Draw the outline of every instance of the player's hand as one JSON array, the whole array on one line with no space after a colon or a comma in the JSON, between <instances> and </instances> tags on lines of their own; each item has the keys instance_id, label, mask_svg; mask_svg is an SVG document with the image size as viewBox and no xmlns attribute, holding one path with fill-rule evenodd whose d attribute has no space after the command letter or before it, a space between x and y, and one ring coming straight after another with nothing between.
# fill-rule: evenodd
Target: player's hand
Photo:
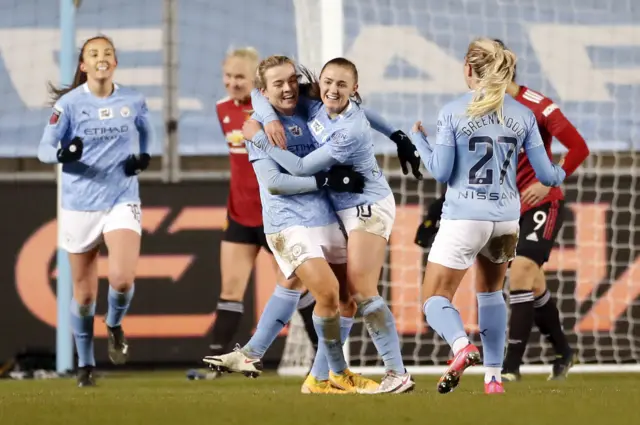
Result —
<instances>
[{"instance_id":1,"label":"player's hand","mask_svg":"<svg viewBox=\"0 0 640 425\"><path fill-rule=\"evenodd\" d=\"M414 133L421 133L425 136L427 136L427 134L423 126L422 125L421 121L417 121L412 127L411 132Z\"/></svg>"},{"instance_id":2,"label":"player's hand","mask_svg":"<svg viewBox=\"0 0 640 425\"><path fill-rule=\"evenodd\" d=\"M83 151L83 140L79 137L75 137L72 141L60 148L57 152L57 158L59 163L67 163L76 161L80 159L82 155Z\"/></svg>"},{"instance_id":3,"label":"player's hand","mask_svg":"<svg viewBox=\"0 0 640 425\"><path fill-rule=\"evenodd\" d=\"M130 176L134 176L139 174L143 171L147 169L150 163L151 156L146 153L135 155L131 155L125 160L124 165L124 169L125 175Z\"/></svg>"},{"instance_id":4,"label":"player's hand","mask_svg":"<svg viewBox=\"0 0 640 425\"><path fill-rule=\"evenodd\" d=\"M529 205L535 205L542 201L546 197L550 191L551 187L544 186L541 182L535 182L525 189L521 196L522 203Z\"/></svg>"},{"instance_id":5,"label":"player's hand","mask_svg":"<svg viewBox=\"0 0 640 425\"><path fill-rule=\"evenodd\" d=\"M318 173L314 176L316 180L317 187L320 189L324 187L328 188L337 192L363 193L365 182L364 176L360 173L354 170L352 165L335 165L327 172L323 171Z\"/></svg>"},{"instance_id":6,"label":"player's hand","mask_svg":"<svg viewBox=\"0 0 640 425\"><path fill-rule=\"evenodd\" d=\"M243 136L245 140L251 141L258 132L262 130L261 124L257 121L253 119L249 119L244 122L242 129Z\"/></svg>"},{"instance_id":7,"label":"player's hand","mask_svg":"<svg viewBox=\"0 0 640 425\"><path fill-rule=\"evenodd\" d=\"M443 195L432 203L428 208L427 215L422 223L418 227L414 242L419 246L423 248L429 248L433 241L433 239L439 228L439 224L442 214L443 205L446 197Z\"/></svg>"},{"instance_id":8,"label":"player's hand","mask_svg":"<svg viewBox=\"0 0 640 425\"><path fill-rule=\"evenodd\" d=\"M427 219L418 226L414 240L415 244L423 248L429 248L431 245L436 234L438 230L438 227L436 222Z\"/></svg>"},{"instance_id":9,"label":"player's hand","mask_svg":"<svg viewBox=\"0 0 640 425\"><path fill-rule=\"evenodd\" d=\"M412 141L413 140L421 140L426 143L429 144L426 131L422 125L421 121L417 121L412 127L410 132Z\"/></svg>"},{"instance_id":10,"label":"player's hand","mask_svg":"<svg viewBox=\"0 0 640 425\"><path fill-rule=\"evenodd\" d=\"M269 123L264 126L264 130L267 136L269 141L272 145L280 147L282 149L286 149L286 137L284 128L282 124L278 119Z\"/></svg>"},{"instance_id":11,"label":"player's hand","mask_svg":"<svg viewBox=\"0 0 640 425\"><path fill-rule=\"evenodd\" d=\"M390 135L390 139L397 145L397 152L403 174L407 176L409 166L411 169L412 173L416 179L421 180L423 176L420 171L420 156L416 148L409 137L402 131L399 130Z\"/></svg>"}]
</instances>

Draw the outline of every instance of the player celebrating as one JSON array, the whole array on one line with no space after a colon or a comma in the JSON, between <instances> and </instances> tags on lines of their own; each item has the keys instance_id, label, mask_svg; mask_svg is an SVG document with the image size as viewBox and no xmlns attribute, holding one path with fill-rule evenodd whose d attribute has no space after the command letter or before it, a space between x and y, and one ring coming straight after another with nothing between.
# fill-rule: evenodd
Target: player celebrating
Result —
<instances>
[{"instance_id":1,"label":"player celebrating","mask_svg":"<svg viewBox=\"0 0 640 425\"><path fill-rule=\"evenodd\" d=\"M362 172L366 179L364 194L351 194L331 193L331 200L348 234L347 281L372 339L385 364L386 373L377 392L386 393L400 393L412 390L415 385L404 366L394 318L385 301L378 293L377 285L385 258L387 241L390 235L395 216L395 201L387 181L377 165L367 116L360 107L357 92L357 69L353 63L343 58L337 58L325 63L320 75L319 91L322 102L306 100L304 104L309 126L320 148L302 158L275 147L264 140L252 140L279 164L293 175L310 175L336 164L353 164L356 170ZM412 144L406 137L398 142L399 152L410 154L400 159L407 159L416 177L421 177L419 170L419 157ZM265 123L276 119L269 105L254 91L252 95L255 110L266 116Z\"/></svg>"},{"instance_id":2,"label":"player celebrating","mask_svg":"<svg viewBox=\"0 0 640 425\"><path fill-rule=\"evenodd\" d=\"M324 190L317 191L325 187L339 191L362 192L365 178L350 167L336 167L327 172L321 172L314 177L294 177L280 172L276 163L254 146L248 145L249 156L258 177L262 202L264 206L263 215L267 240L284 275L288 278L296 275L312 292L316 301L313 319L319 336L318 356L326 354L329 365L338 377L337 381L343 391L336 390L327 380L306 379L302 392L330 393L355 392L357 389L344 359L341 339L346 338L350 324L343 319L351 319L355 313L355 307L340 319L338 315L339 283L331 265L344 264L346 257L346 242L338 223L337 217ZM315 148L304 118L295 114L298 94L298 78L293 61L283 56L272 56L262 61L258 68L258 83L287 125L286 142L287 149L299 155L305 155ZM247 365L257 365L259 361L255 352L256 345L266 348L264 342L259 341L269 333L266 327L262 328L258 325L258 331L246 346L227 355L205 357L205 362L224 370L251 372ZM292 312L284 309L272 310L275 315L268 320L266 310L259 322L284 322L290 319ZM261 132L260 125L251 120L244 125L245 133ZM279 329L272 333L268 341L269 346ZM253 118L260 120L259 114L254 113Z\"/></svg>"},{"instance_id":3,"label":"player celebrating","mask_svg":"<svg viewBox=\"0 0 640 425\"><path fill-rule=\"evenodd\" d=\"M223 356L205 358L204 361L218 368L254 375L259 373L253 366L256 359L260 359L281 328L268 318L273 315L280 317L275 323L283 323L289 320L293 312L285 308L282 302L279 301L280 311L265 309L258 325L257 331L245 346ZM292 92L286 92L288 102L298 103L299 90L293 60L283 56L275 56L267 59L259 66L258 78L259 84L265 94L274 91L269 97L269 101L278 110L282 110L281 100L284 83L288 82ZM346 242L343 237L344 246L340 248L341 252L335 257L331 266L341 286L341 340L346 340L353 322L354 308L347 293L342 292L346 287L346 267L344 253ZM309 375L302 386L302 393L334 393L329 380L330 375L328 363L324 351L318 351ZM377 383L345 370L344 376L332 375L334 385L349 392L371 392L379 388ZM373 126L388 135L393 132L380 116L369 113ZM252 120L245 122L244 130L245 138L252 139L260 129L259 124ZM297 144L305 143L314 150L315 146L308 133L295 130ZM302 67L301 72L311 81L314 77ZM274 73L283 75L271 83ZM303 88L308 91L316 89L306 84ZM291 137L292 131L298 126L292 126L287 134ZM298 153L303 154L298 148L292 148ZM335 264L336 258L340 260L342 264ZM276 86L269 90L265 89L272 85ZM297 119L306 119L306 115ZM272 306L270 301L267 307Z\"/></svg>"},{"instance_id":4,"label":"player celebrating","mask_svg":"<svg viewBox=\"0 0 640 425\"><path fill-rule=\"evenodd\" d=\"M521 198L520 235L516 251L516 257L510 266L510 293L511 315L509 322L509 342L502 372L503 381L520 380L519 369L534 320L542 333L550 340L557 355L549 379L564 379L573 363L573 352L568 343L560 322L559 312L546 287L545 276L541 266L549 259L554 242L562 225L564 212L564 197L561 189L544 186L538 181L526 155L522 155L518 162L516 182ZM533 111L547 152L551 159L551 144L554 136L568 149L562 165L567 176L571 175L590 153L585 141L552 100L515 82L515 71L514 80L509 83L505 92ZM431 205L425 221L418 229L416 243L426 248L431 237L435 234L442 211L443 196Z\"/></svg>"},{"instance_id":5,"label":"player celebrating","mask_svg":"<svg viewBox=\"0 0 640 425\"><path fill-rule=\"evenodd\" d=\"M464 369L480 362L479 350L468 340L459 312L450 303L468 268L477 260L478 269L477 280L478 320L484 352L485 380L485 393L502 393L501 371L507 323L507 311L502 292L502 288L508 262L514 258L519 228L520 202L515 180L517 152L523 147L539 180L549 186L558 186L566 176L564 170L550 162L536 125L535 114L504 93L515 72L516 56L499 43L483 37L470 43L465 59L464 73L467 84L472 91L446 105L439 113L435 146L430 146L420 123L415 124L412 132L426 167L439 182L448 184L440 227L430 252L423 284L424 312L428 323L452 348L454 358L438 383L438 392L448 393L457 387Z\"/></svg>"},{"instance_id":6,"label":"player celebrating","mask_svg":"<svg viewBox=\"0 0 640 425\"><path fill-rule=\"evenodd\" d=\"M257 179L248 158L241 129L245 121L252 113L250 94L253 87L253 78L259 61L257 52L252 48L244 48L229 52L223 64L223 81L229 96L219 101L216 106L218 120L228 142L230 161L230 189L227 206L228 215L227 222L220 248L221 292L217 307L217 316L212 332L211 355L218 356L227 351L240 323L244 308L243 301L249 278L256 258L261 247L270 252L264 233L262 222L262 209ZM286 282L279 274L280 284L276 286L274 296L278 299L281 289L293 291L286 297L287 305L292 304L298 308L313 346L317 349L317 336L313 327L312 315L314 300L310 293L301 295L299 281ZM220 375L214 371L210 377L214 378Z\"/></svg>"},{"instance_id":7,"label":"player celebrating","mask_svg":"<svg viewBox=\"0 0 640 425\"><path fill-rule=\"evenodd\" d=\"M95 385L93 370L95 366L93 343L94 318L98 286L97 265L100 244L103 240L108 248L109 271L108 311L106 317L109 357L114 364L124 364L129 354L129 347L120 324L128 309L134 293L134 277L140 249L141 229L141 210L137 175L149 166L148 145L154 141L145 100L140 93L113 83L113 76L118 64L114 45L106 36L99 36L87 40L82 47L73 83L69 88L57 89L51 86L55 101L53 111L39 145L38 158L45 163L62 163L62 207L60 215L61 246L68 252L73 282L73 297L71 309L71 321L79 362L78 385L82 387ZM135 127L139 138L139 154L131 153L131 140L136 138Z\"/></svg>"}]
</instances>

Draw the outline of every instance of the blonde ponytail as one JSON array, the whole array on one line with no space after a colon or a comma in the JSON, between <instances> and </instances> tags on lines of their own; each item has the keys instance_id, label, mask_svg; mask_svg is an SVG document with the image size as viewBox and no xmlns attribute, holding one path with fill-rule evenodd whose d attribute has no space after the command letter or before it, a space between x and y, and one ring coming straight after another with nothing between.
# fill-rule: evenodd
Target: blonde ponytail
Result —
<instances>
[{"instance_id":1,"label":"blonde ponytail","mask_svg":"<svg viewBox=\"0 0 640 425\"><path fill-rule=\"evenodd\" d=\"M467 115L475 118L496 113L500 122L504 122L503 111L504 98L508 84L512 81L515 73L516 56L499 43L490 39L482 38L473 41L469 46L466 59L478 79L478 84L473 98L467 108Z\"/></svg>"}]
</instances>

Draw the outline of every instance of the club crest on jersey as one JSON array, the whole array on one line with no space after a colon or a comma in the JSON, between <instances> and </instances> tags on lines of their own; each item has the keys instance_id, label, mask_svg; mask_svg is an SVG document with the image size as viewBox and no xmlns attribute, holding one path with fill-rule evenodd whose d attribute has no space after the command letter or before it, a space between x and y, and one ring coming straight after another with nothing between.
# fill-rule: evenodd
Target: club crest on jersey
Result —
<instances>
[{"instance_id":1,"label":"club crest on jersey","mask_svg":"<svg viewBox=\"0 0 640 425\"><path fill-rule=\"evenodd\" d=\"M316 119L311 123L311 128L314 133L314 134L318 135L319 134L324 130L324 126Z\"/></svg>"},{"instance_id":2,"label":"club crest on jersey","mask_svg":"<svg viewBox=\"0 0 640 425\"><path fill-rule=\"evenodd\" d=\"M340 144L346 142L347 138L347 135L342 131L337 131L330 135L329 139L327 140L332 142L335 144Z\"/></svg>"},{"instance_id":3,"label":"club crest on jersey","mask_svg":"<svg viewBox=\"0 0 640 425\"><path fill-rule=\"evenodd\" d=\"M98 115L100 120L105 120L114 118L113 117L113 110L110 108L100 108L98 112L100 113Z\"/></svg>"},{"instance_id":4,"label":"club crest on jersey","mask_svg":"<svg viewBox=\"0 0 640 425\"><path fill-rule=\"evenodd\" d=\"M227 124L230 123L230 118L229 116L225 116L223 119L223 124Z\"/></svg>"},{"instance_id":5,"label":"club crest on jersey","mask_svg":"<svg viewBox=\"0 0 640 425\"><path fill-rule=\"evenodd\" d=\"M288 127L289 132L290 132L293 136L298 137L302 136L302 130L299 126L295 125L292 125Z\"/></svg>"},{"instance_id":6,"label":"club crest on jersey","mask_svg":"<svg viewBox=\"0 0 640 425\"><path fill-rule=\"evenodd\" d=\"M54 125L55 127L59 121L60 115L63 112L55 107L54 106L52 114L49 119L49 125Z\"/></svg>"},{"instance_id":7,"label":"club crest on jersey","mask_svg":"<svg viewBox=\"0 0 640 425\"><path fill-rule=\"evenodd\" d=\"M120 111L120 113L123 118L126 118L130 116L131 112L128 106L123 106Z\"/></svg>"}]
</instances>

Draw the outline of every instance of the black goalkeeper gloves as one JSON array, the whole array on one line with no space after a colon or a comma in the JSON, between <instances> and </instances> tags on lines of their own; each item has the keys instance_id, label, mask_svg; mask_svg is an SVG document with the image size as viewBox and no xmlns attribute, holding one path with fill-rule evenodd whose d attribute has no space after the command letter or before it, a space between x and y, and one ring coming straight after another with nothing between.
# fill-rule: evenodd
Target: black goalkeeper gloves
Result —
<instances>
[{"instance_id":1,"label":"black goalkeeper gloves","mask_svg":"<svg viewBox=\"0 0 640 425\"><path fill-rule=\"evenodd\" d=\"M323 171L314 175L318 189L325 187L338 192L363 193L365 182L364 176L360 173L354 170L352 165L335 165L327 172Z\"/></svg>"},{"instance_id":2,"label":"black goalkeeper gloves","mask_svg":"<svg viewBox=\"0 0 640 425\"><path fill-rule=\"evenodd\" d=\"M150 163L150 155L146 153L143 153L138 155L131 155L125 160L124 165L124 171L127 176L133 176L137 175L143 171L147 169Z\"/></svg>"},{"instance_id":3,"label":"black goalkeeper gloves","mask_svg":"<svg viewBox=\"0 0 640 425\"><path fill-rule=\"evenodd\" d=\"M441 218L443 205L444 204L445 196L443 195L430 205L424 221L419 225L416 233L415 242L417 245L423 248L429 248L431 245L439 227L439 222Z\"/></svg>"},{"instance_id":4,"label":"black goalkeeper gloves","mask_svg":"<svg viewBox=\"0 0 640 425\"><path fill-rule=\"evenodd\" d=\"M80 159L82 155L83 151L83 140L79 137L75 137L69 144L64 147L59 148L56 155L59 163L68 163L76 161Z\"/></svg>"},{"instance_id":5,"label":"black goalkeeper gloves","mask_svg":"<svg viewBox=\"0 0 640 425\"><path fill-rule=\"evenodd\" d=\"M409 137L402 131L398 130L388 137L397 145L397 152L403 174L407 176L409 166L410 166L412 173L416 179L421 180L423 176L420 171L420 156L416 148Z\"/></svg>"}]
</instances>

